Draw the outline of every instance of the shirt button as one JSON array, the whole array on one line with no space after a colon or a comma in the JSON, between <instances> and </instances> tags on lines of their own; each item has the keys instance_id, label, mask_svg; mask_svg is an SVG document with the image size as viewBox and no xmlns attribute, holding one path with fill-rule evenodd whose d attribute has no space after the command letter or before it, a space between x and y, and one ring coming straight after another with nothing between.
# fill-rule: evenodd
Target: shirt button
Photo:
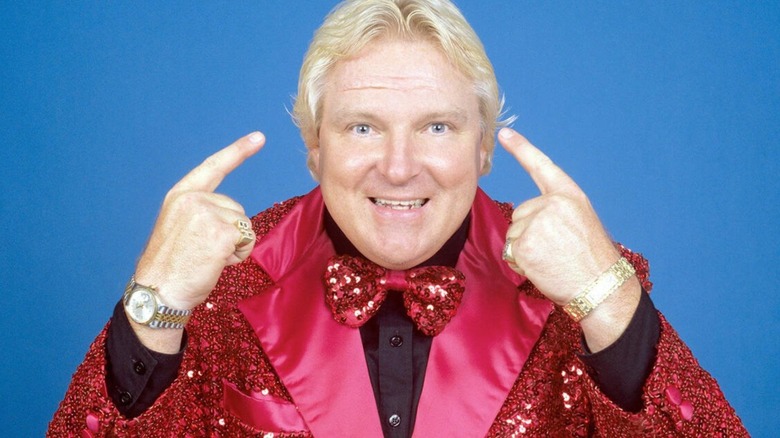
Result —
<instances>
[{"instance_id":1,"label":"shirt button","mask_svg":"<svg viewBox=\"0 0 780 438\"><path fill-rule=\"evenodd\" d=\"M133 365L133 369L135 373L141 375L145 374L146 370L146 368L144 362L140 361L135 361Z\"/></svg>"},{"instance_id":2,"label":"shirt button","mask_svg":"<svg viewBox=\"0 0 780 438\"><path fill-rule=\"evenodd\" d=\"M392 347L399 347L403 345L403 339L400 335L395 335L390 338L389 342Z\"/></svg>"},{"instance_id":3,"label":"shirt button","mask_svg":"<svg viewBox=\"0 0 780 438\"><path fill-rule=\"evenodd\" d=\"M125 391L120 394L119 401L123 406L127 406L131 404L132 400L132 396L129 392Z\"/></svg>"},{"instance_id":4,"label":"shirt button","mask_svg":"<svg viewBox=\"0 0 780 438\"><path fill-rule=\"evenodd\" d=\"M398 414L393 414L388 418L388 422L391 427L398 427L401 423L401 418Z\"/></svg>"}]
</instances>

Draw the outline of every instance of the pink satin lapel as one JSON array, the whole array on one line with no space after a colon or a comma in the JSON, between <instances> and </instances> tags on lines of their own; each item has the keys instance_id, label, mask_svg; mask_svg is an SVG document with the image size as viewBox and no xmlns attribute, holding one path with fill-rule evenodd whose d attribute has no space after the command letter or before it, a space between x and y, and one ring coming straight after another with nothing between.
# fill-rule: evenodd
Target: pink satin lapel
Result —
<instances>
[{"instance_id":1,"label":"pink satin lapel","mask_svg":"<svg viewBox=\"0 0 780 438\"><path fill-rule=\"evenodd\" d=\"M263 238L253 250L250 256L253 261L262 267L271 277L274 282L294 268L294 264L307 261L303 256L312 245L314 238L324 233L323 224L323 218L324 206L320 189L317 187L301 199L276 227Z\"/></svg>"},{"instance_id":2,"label":"pink satin lapel","mask_svg":"<svg viewBox=\"0 0 780 438\"><path fill-rule=\"evenodd\" d=\"M319 190L315 189L295 206L293 210L253 251L252 259L263 267L276 282L276 287L241 302L239 307L255 331L277 372L292 396L313 436L381 436L381 426L364 358L359 332L336 323L324 303L321 276L333 248L322 227L322 202ZM493 202L480 189L474 204L469 238L457 266L467 277L467 287L463 302L455 318L433 342L414 432L414 436L485 436L540 335L552 307L550 302L518 294L517 287L524 279L512 272L499 257L508 223Z\"/></svg>"},{"instance_id":3,"label":"pink satin lapel","mask_svg":"<svg viewBox=\"0 0 780 438\"><path fill-rule=\"evenodd\" d=\"M415 437L444 436L485 436L535 344L553 307L549 301L518 294L517 287L524 279L509 269L500 257L508 224L492 200L479 190L473 207L469 238L456 266L466 275L467 286L463 301L456 316L438 337L433 341L414 432Z\"/></svg>"},{"instance_id":4,"label":"pink satin lapel","mask_svg":"<svg viewBox=\"0 0 780 438\"><path fill-rule=\"evenodd\" d=\"M276 286L241 302L239 308L254 329L266 353L314 436L382 436L377 409L364 357L359 331L336 323L324 301L324 291L321 279L328 259L335 252L322 226L323 208L318 188L298 202L291 213L253 250L252 259L266 270L276 281Z\"/></svg>"}]
</instances>

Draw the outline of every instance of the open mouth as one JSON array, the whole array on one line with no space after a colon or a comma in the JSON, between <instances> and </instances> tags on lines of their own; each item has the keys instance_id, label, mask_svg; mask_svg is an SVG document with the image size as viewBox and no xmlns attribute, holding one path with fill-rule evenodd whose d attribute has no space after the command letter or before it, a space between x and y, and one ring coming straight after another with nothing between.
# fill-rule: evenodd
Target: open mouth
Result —
<instances>
[{"instance_id":1,"label":"open mouth","mask_svg":"<svg viewBox=\"0 0 780 438\"><path fill-rule=\"evenodd\" d=\"M419 199L403 201L389 200L378 198L371 198L371 201L376 205L381 207L390 208L396 210L409 210L413 209L420 208L427 203L428 199Z\"/></svg>"}]
</instances>

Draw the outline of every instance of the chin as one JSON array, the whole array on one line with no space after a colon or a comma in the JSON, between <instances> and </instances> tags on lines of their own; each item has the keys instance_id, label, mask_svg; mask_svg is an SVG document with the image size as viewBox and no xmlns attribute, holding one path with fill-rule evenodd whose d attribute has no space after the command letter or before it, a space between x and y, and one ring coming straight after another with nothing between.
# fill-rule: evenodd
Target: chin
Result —
<instances>
[{"instance_id":1,"label":"chin","mask_svg":"<svg viewBox=\"0 0 780 438\"><path fill-rule=\"evenodd\" d=\"M411 268L427 260L435 254L437 250L431 250L409 251L410 246L386 246L382 248L389 248L391 251L382 251L382 253L375 252L372 261L388 269L395 270L402 270Z\"/></svg>"}]
</instances>

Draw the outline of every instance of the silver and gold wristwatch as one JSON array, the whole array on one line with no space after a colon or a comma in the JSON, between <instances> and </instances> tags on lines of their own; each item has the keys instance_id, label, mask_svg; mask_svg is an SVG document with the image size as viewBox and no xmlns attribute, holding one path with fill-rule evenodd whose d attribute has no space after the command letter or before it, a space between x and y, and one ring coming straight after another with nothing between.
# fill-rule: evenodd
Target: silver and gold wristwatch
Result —
<instances>
[{"instance_id":1,"label":"silver and gold wristwatch","mask_svg":"<svg viewBox=\"0 0 780 438\"><path fill-rule=\"evenodd\" d=\"M146 286L136 283L133 275L126 286L123 298L123 302L126 313L130 319L137 323L153 328L183 329L190 318L193 310L185 310L175 309L162 304L158 293L154 286Z\"/></svg>"}]
</instances>

